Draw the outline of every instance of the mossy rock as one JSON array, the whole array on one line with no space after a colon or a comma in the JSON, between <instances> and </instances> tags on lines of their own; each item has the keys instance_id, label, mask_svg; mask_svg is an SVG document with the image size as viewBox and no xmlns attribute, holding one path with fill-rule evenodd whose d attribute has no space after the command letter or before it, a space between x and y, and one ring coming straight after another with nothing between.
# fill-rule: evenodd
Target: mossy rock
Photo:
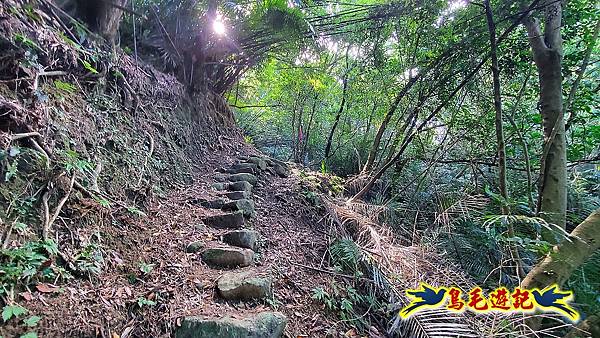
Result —
<instances>
[{"instance_id":1,"label":"mossy rock","mask_svg":"<svg viewBox=\"0 0 600 338\"><path fill-rule=\"evenodd\" d=\"M248 249L228 247L220 247L216 248L212 248L205 250L202 254L202 260L211 267L224 268L232 268L249 266L253 264L254 256L254 252Z\"/></svg>"},{"instance_id":2,"label":"mossy rock","mask_svg":"<svg viewBox=\"0 0 600 338\"><path fill-rule=\"evenodd\" d=\"M244 191L248 193L250 193L252 190L252 186L249 182L245 181L236 181L238 182L233 182L228 185L228 189L231 191Z\"/></svg>"},{"instance_id":3,"label":"mossy rock","mask_svg":"<svg viewBox=\"0 0 600 338\"><path fill-rule=\"evenodd\" d=\"M176 330L175 338L278 338L283 337L287 319L283 314L275 312L263 312L251 317L239 319L228 317L213 319L205 319L198 317L185 317L181 327Z\"/></svg>"},{"instance_id":4,"label":"mossy rock","mask_svg":"<svg viewBox=\"0 0 600 338\"><path fill-rule=\"evenodd\" d=\"M239 174L234 174L230 175L227 179L231 182L245 181L252 185L252 186L256 185L256 184L258 180L256 176L252 174L246 173L237 173Z\"/></svg>"},{"instance_id":5,"label":"mossy rock","mask_svg":"<svg viewBox=\"0 0 600 338\"><path fill-rule=\"evenodd\" d=\"M220 295L225 299L230 300L241 301L255 299L262 299L270 296L272 284L271 278L257 275L251 271L247 271L243 272L232 272L222 275L217 282L217 289Z\"/></svg>"},{"instance_id":6,"label":"mossy rock","mask_svg":"<svg viewBox=\"0 0 600 338\"><path fill-rule=\"evenodd\" d=\"M187 245L185 251L187 253L194 253L199 252L203 247L204 249L204 243L200 241L194 241L196 242L192 242Z\"/></svg>"},{"instance_id":7,"label":"mossy rock","mask_svg":"<svg viewBox=\"0 0 600 338\"><path fill-rule=\"evenodd\" d=\"M250 199L251 198L251 194L249 192L245 191L231 191L224 194L231 200Z\"/></svg>"},{"instance_id":8,"label":"mossy rock","mask_svg":"<svg viewBox=\"0 0 600 338\"><path fill-rule=\"evenodd\" d=\"M229 232L223 235L223 241L228 244L231 245L243 248L247 248L256 251L257 243L259 235L257 231L245 229L242 230L238 230Z\"/></svg>"},{"instance_id":9,"label":"mossy rock","mask_svg":"<svg viewBox=\"0 0 600 338\"><path fill-rule=\"evenodd\" d=\"M242 227L245 223L244 214L240 211L225 214L208 216L203 218L203 222L207 225L215 228L224 229L238 229Z\"/></svg>"},{"instance_id":10,"label":"mossy rock","mask_svg":"<svg viewBox=\"0 0 600 338\"><path fill-rule=\"evenodd\" d=\"M263 159L259 157L251 156L253 157L249 157L248 162L254 164L262 171L266 170L267 166L267 162Z\"/></svg>"},{"instance_id":11,"label":"mossy rock","mask_svg":"<svg viewBox=\"0 0 600 338\"><path fill-rule=\"evenodd\" d=\"M255 206L253 201L248 199L241 199L228 202L223 205L222 210L227 211L241 211L244 216L249 217L253 217L255 214Z\"/></svg>"}]
</instances>

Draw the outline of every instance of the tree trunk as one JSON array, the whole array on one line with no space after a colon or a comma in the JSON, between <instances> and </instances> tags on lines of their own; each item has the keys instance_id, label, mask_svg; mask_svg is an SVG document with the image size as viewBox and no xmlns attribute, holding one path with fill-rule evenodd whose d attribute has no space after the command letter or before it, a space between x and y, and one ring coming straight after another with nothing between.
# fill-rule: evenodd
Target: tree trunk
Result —
<instances>
[{"instance_id":1,"label":"tree trunk","mask_svg":"<svg viewBox=\"0 0 600 338\"><path fill-rule=\"evenodd\" d=\"M411 77L407 83L403 88L397 95L394 101L386 113L384 119L379 127L374 139L373 144L370 151L368 156L367 161L363 169L363 173L367 173L371 171L373 167L378 152L382 137L391 119L402 99L409 91L412 87L419 79L422 75L418 73L415 77Z\"/></svg>"},{"instance_id":2,"label":"tree trunk","mask_svg":"<svg viewBox=\"0 0 600 338\"><path fill-rule=\"evenodd\" d=\"M532 188L533 184L532 182L531 165L530 161L528 145L526 140L513 118L514 114L520 105L523 96L528 82L529 82L531 71L529 71L519 91L516 99L511 113L507 117L509 121L515 130L518 139L522 146L527 180L527 191L528 207L532 210L535 208L532 195Z\"/></svg>"},{"instance_id":3,"label":"tree trunk","mask_svg":"<svg viewBox=\"0 0 600 338\"><path fill-rule=\"evenodd\" d=\"M527 29L534 60L539 74L540 96L539 104L543 122L543 130L545 141L544 149L541 160L539 186L538 213L543 219L564 229L566 225L566 207L567 203L566 184L566 149L565 128L563 107L561 66L562 60L562 40L560 32L562 8L561 2L547 0L543 3L545 10L545 22L544 33L542 34L538 20L530 16L524 22ZM542 234L545 240L554 242L554 236L546 230Z\"/></svg>"},{"instance_id":4,"label":"tree trunk","mask_svg":"<svg viewBox=\"0 0 600 338\"><path fill-rule=\"evenodd\" d=\"M330 155L333 138L336 129L339 123L346 101L348 70L347 70L343 80L343 85L342 98L339 109L335 118L335 120L328 137L325 149L324 159L326 162Z\"/></svg>"},{"instance_id":5,"label":"tree trunk","mask_svg":"<svg viewBox=\"0 0 600 338\"><path fill-rule=\"evenodd\" d=\"M310 116L309 121L304 139L301 153L302 163L304 163L304 157L307 151L307 148L308 144L313 121L316 110L318 95L318 93L315 93L315 95L313 99L313 103Z\"/></svg>"},{"instance_id":6,"label":"tree trunk","mask_svg":"<svg viewBox=\"0 0 600 338\"><path fill-rule=\"evenodd\" d=\"M484 5L489 34L491 57L491 66L493 78L493 90L495 117L495 126L497 142L498 170L498 177L500 194L504 200L501 207L501 211L503 215L507 215L511 213L507 204L509 196L507 187L506 168L506 157L503 125L500 80L500 75L497 52L496 27L493 19L493 15L489 0L484 0ZM509 244L512 259L515 264L517 278L520 280L525 274L521 264L520 256L517 248L513 243ZM507 225L509 235L512 239L515 235L513 226L510 222Z\"/></svg>"},{"instance_id":7,"label":"tree trunk","mask_svg":"<svg viewBox=\"0 0 600 338\"><path fill-rule=\"evenodd\" d=\"M521 284L525 288L537 288L542 289L553 284L563 285L575 270L587 260L587 258L600 248L600 209L597 209L572 231L569 237L553 248L552 252L548 255L529 272Z\"/></svg>"},{"instance_id":8,"label":"tree trunk","mask_svg":"<svg viewBox=\"0 0 600 338\"><path fill-rule=\"evenodd\" d=\"M354 196L347 201L349 202L353 202L363 197L373 186L378 179L382 177L385 172L397 161L401 158L405 150L413 139L450 101L467 83L469 83L473 76L478 73L482 66L486 63L489 58L488 54L459 84L449 95L446 99L435 108L425 119L421 121L417 128L404 139L400 148L397 153L378 170L375 175L372 176L364 187Z\"/></svg>"},{"instance_id":9,"label":"tree trunk","mask_svg":"<svg viewBox=\"0 0 600 338\"><path fill-rule=\"evenodd\" d=\"M104 0L77 0L77 16L89 26L90 30L100 35L112 43L114 43L120 24L122 13L122 9L126 4L128 0L114 0L111 2Z\"/></svg>"}]
</instances>

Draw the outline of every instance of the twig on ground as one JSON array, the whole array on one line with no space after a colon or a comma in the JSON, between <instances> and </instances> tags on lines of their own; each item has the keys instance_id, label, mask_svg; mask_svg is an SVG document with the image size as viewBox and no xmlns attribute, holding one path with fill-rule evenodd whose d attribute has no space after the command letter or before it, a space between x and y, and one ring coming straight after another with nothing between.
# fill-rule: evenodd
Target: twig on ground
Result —
<instances>
[{"instance_id":1,"label":"twig on ground","mask_svg":"<svg viewBox=\"0 0 600 338\"><path fill-rule=\"evenodd\" d=\"M72 192L75 181L75 176L76 178L75 172L71 178L69 188L63 197L59 202L52 216L47 218L44 226L43 233L43 240L47 240L52 225L58 216L62 208L70 196L71 192ZM48 201L48 192L45 192L43 199L43 203L45 203L45 215L47 216L49 215L49 211L47 203Z\"/></svg>"},{"instance_id":2,"label":"twig on ground","mask_svg":"<svg viewBox=\"0 0 600 338\"><path fill-rule=\"evenodd\" d=\"M147 155L144 161L144 163L141 170L139 179L136 186L139 188L141 184L145 171L146 171L149 159L151 158L154 152L154 149L155 145L154 140L150 133L144 130L144 134L149 138L149 150Z\"/></svg>"},{"instance_id":3,"label":"twig on ground","mask_svg":"<svg viewBox=\"0 0 600 338\"><path fill-rule=\"evenodd\" d=\"M353 280L357 280L358 279L367 281L371 282L371 280L365 278L352 276L350 275L342 274L332 271L321 269L319 268L306 265L289 261L290 264L308 269L320 272L325 273L336 276Z\"/></svg>"}]
</instances>

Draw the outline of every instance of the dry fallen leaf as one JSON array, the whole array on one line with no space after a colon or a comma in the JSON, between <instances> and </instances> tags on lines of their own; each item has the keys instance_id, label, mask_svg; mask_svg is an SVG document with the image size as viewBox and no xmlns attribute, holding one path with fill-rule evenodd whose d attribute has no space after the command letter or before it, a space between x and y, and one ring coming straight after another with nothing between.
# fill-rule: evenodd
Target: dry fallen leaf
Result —
<instances>
[{"instance_id":1,"label":"dry fallen leaf","mask_svg":"<svg viewBox=\"0 0 600 338\"><path fill-rule=\"evenodd\" d=\"M31 293L29 292L23 292L18 294L23 297L26 301L29 301L33 299L33 297Z\"/></svg>"},{"instance_id":2,"label":"dry fallen leaf","mask_svg":"<svg viewBox=\"0 0 600 338\"><path fill-rule=\"evenodd\" d=\"M56 292L60 290L60 288L49 284L42 283L37 285L36 284L36 288L39 292L46 293L51 293Z\"/></svg>"}]
</instances>

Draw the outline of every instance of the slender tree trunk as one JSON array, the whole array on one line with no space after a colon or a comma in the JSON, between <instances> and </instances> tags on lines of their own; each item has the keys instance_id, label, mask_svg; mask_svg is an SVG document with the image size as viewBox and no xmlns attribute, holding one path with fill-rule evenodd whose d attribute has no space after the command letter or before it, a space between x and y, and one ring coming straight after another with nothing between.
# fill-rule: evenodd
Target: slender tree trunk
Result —
<instances>
[{"instance_id":1,"label":"slender tree trunk","mask_svg":"<svg viewBox=\"0 0 600 338\"><path fill-rule=\"evenodd\" d=\"M300 98L300 96L301 90L299 90L296 96L293 107L292 111L292 115L291 136L291 154L290 158L294 158L294 154L296 147L296 136L295 138L296 130L296 111Z\"/></svg>"},{"instance_id":2,"label":"slender tree trunk","mask_svg":"<svg viewBox=\"0 0 600 338\"><path fill-rule=\"evenodd\" d=\"M436 107L436 108L417 128L415 132L411 133L403 143L398 153L379 170L358 193L349 200L349 202L355 201L365 195L373 186L377 179L379 179L391 165L401 157L408 144L414 138L415 134L419 133L424 126L442 109L443 109L450 100L453 97L464 87L489 59L490 55L488 53L450 94L446 100ZM519 16L517 20L506 29L497 40L498 44L510 34L537 4L541 0L534 0ZM434 68L429 68L428 71Z\"/></svg>"},{"instance_id":3,"label":"slender tree trunk","mask_svg":"<svg viewBox=\"0 0 600 338\"><path fill-rule=\"evenodd\" d=\"M519 128L515 122L513 116L519 107L527 85L530 79L531 71L529 71L519 91L512 110L511 114L506 116L508 119L512 126L515 130L518 139L522 146L526 172L527 184L527 193L528 205L531 210L535 208L532 195L532 188L533 184L532 179L531 166L527 141L519 129Z\"/></svg>"},{"instance_id":4,"label":"slender tree trunk","mask_svg":"<svg viewBox=\"0 0 600 338\"><path fill-rule=\"evenodd\" d=\"M468 83L469 83L473 76L478 73L481 68L484 64L489 59L489 55L483 59L461 82L449 95L445 100L441 103L419 124L417 128L404 139L400 148L396 154L388 161L371 177L367 183L356 195L351 198L348 202L353 202L363 197L373 186L377 180L381 178L386 171L397 161L401 158L405 150L416 135L440 112L461 89Z\"/></svg>"},{"instance_id":5,"label":"slender tree trunk","mask_svg":"<svg viewBox=\"0 0 600 338\"><path fill-rule=\"evenodd\" d=\"M534 60L539 74L540 96L539 104L542 117L545 142L541 161L539 185L538 213L543 219L564 229L566 225L566 208L567 204L566 183L566 145L562 90L562 76L561 72L562 54L562 40L560 32L562 9L561 1L549 0L543 1L545 13L545 22L544 33L542 34L539 21L530 15L524 22L527 29ZM551 242L555 241L551 233L544 230L542 234L544 239Z\"/></svg>"},{"instance_id":6,"label":"slender tree trunk","mask_svg":"<svg viewBox=\"0 0 600 338\"><path fill-rule=\"evenodd\" d=\"M596 251L600 248L600 209L598 209L590 215L572 231L568 238L563 241L553 248L552 252L548 255L529 272L521 284L525 288L538 288L542 289L553 284L563 285L575 270L580 266Z\"/></svg>"},{"instance_id":7,"label":"slender tree trunk","mask_svg":"<svg viewBox=\"0 0 600 338\"><path fill-rule=\"evenodd\" d=\"M391 105L387 111L383 121L381 125L380 125L376 134L370 151L365 165L362 172L366 174L372 170L375 160L377 156L382 137L391 119L398 107L403 97L409 92L412 87L420 78L422 74L418 74L414 77L411 77L400 92L396 96L394 101Z\"/></svg>"},{"instance_id":8,"label":"slender tree trunk","mask_svg":"<svg viewBox=\"0 0 600 338\"><path fill-rule=\"evenodd\" d=\"M339 109L336 115L334 123L330 131L327 141L325 149L325 156L324 154L325 162L329 158L334 134L337 127L345 106L347 89L348 76L348 72L347 70L345 76L344 74L343 85L342 98Z\"/></svg>"},{"instance_id":9,"label":"slender tree trunk","mask_svg":"<svg viewBox=\"0 0 600 338\"><path fill-rule=\"evenodd\" d=\"M489 0L484 0L484 4L489 34L491 55L491 66L493 78L493 90L495 117L495 126L497 142L498 170L498 177L500 194L504 200L501 207L502 214L506 215L510 214L510 210L507 204L509 196L507 187L506 168L506 156L504 135L503 126L503 118L501 96L500 75L497 52L496 27L493 17L493 15ZM509 244L512 259L515 264L517 278L520 280L525 274L521 262L520 255L516 246L513 243ZM509 222L507 225L510 238L515 236L513 225Z\"/></svg>"},{"instance_id":10,"label":"slender tree trunk","mask_svg":"<svg viewBox=\"0 0 600 338\"><path fill-rule=\"evenodd\" d=\"M313 99L313 103L310 116L309 121L304 139L301 155L303 163L304 163L304 157L306 153L308 144L313 121L316 110L318 94L316 92L315 95Z\"/></svg>"}]
</instances>

